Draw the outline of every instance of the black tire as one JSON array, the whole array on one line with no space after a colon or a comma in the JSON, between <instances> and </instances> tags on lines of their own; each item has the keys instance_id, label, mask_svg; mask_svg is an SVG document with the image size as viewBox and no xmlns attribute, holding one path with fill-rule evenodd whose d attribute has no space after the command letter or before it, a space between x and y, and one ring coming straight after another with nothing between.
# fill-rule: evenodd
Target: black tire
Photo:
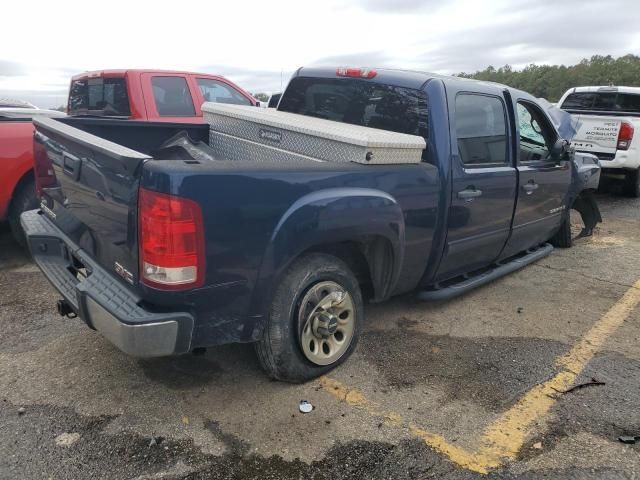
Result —
<instances>
[{"instance_id":1,"label":"black tire","mask_svg":"<svg viewBox=\"0 0 640 480\"><path fill-rule=\"evenodd\" d=\"M363 319L363 303L362 296L357 280L346 264L341 260L331 255L319 253L314 253L303 256L290 266L276 289L271 305L263 338L254 345L261 366L271 378L292 383L300 383L310 380L326 373L342 363L350 356L356 347ZM321 282L334 282L342 287L350 296L353 306L353 332L347 350L334 362L327 365L318 365L312 362L305 356L300 343L303 328L298 317L301 302L306 293Z\"/></svg>"},{"instance_id":2,"label":"black tire","mask_svg":"<svg viewBox=\"0 0 640 480\"><path fill-rule=\"evenodd\" d=\"M630 197L635 198L640 198L640 170L633 171L627 172L625 180L625 194Z\"/></svg>"},{"instance_id":3,"label":"black tire","mask_svg":"<svg viewBox=\"0 0 640 480\"><path fill-rule=\"evenodd\" d=\"M35 188L35 184L33 180L28 180L21 183L17 188L12 199L9 209L8 220L11 231L14 238L22 247L26 247L26 238L23 230L20 224L20 215L26 211L36 209L39 204L36 194Z\"/></svg>"},{"instance_id":4,"label":"black tire","mask_svg":"<svg viewBox=\"0 0 640 480\"><path fill-rule=\"evenodd\" d=\"M572 245L571 218L570 210L568 210L563 220L559 230L556 233L550 240L550 242L554 247L561 248L570 248Z\"/></svg>"}]
</instances>

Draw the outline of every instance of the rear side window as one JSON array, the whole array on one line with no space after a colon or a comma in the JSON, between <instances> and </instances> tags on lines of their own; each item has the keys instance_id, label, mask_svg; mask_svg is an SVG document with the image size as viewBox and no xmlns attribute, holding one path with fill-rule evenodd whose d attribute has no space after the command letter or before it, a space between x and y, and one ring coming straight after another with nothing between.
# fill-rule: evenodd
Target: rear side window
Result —
<instances>
[{"instance_id":1,"label":"rear side window","mask_svg":"<svg viewBox=\"0 0 640 480\"><path fill-rule=\"evenodd\" d=\"M151 81L157 110L160 116L195 116L195 110L190 91L188 87L185 77L170 76L166 77L158 76L154 76Z\"/></svg>"},{"instance_id":2,"label":"rear side window","mask_svg":"<svg viewBox=\"0 0 640 480\"><path fill-rule=\"evenodd\" d=\"M130 116L130 110L125 78L92 78L72 81L69 99L69 114L76 114L89 113L99 115L122 116Z\"/></svg>"},{"instance_id":3,"label":"rear side window","mask_svg":"<svg viewBox=\"0 0 640 480\"><path fill-rule=\"evenodd\" d=\"M497 97L473 94L458 94L456 98L456 114L455 118L457 142L459 155L465 166L482 166L490 164L506 164L508 160L507 151L506 114L503 102Z\"/></svg>"},{"instance_id":4,"label":"rear side window","mask_svg":"<svg viewBox=\"0 0 640 480\"><path fill-rule=\"evenodd\" d=\"M590 111L602 111L628 113L640 115L640 94L611 92L579 92L568 95L560 108L571 111L579 111L583 110Z\"/></svg>"},{"instance_id":5,"label":"rear side window","mask_svg":"<svg viewBox=\"0 0 640 480\"><path fill-rule=\"evenodd\" d=\"M251 102L242 94L230 86L222 82L212 79L198 78L197 83L205 101L210 102L241 105L251 105Z\"/></svg>"},{"instance_id":6,"label":"rear side window","mask_svg":"<svg viewBox=\"0 0 640 480\"><path fill-rule=\"evenodd\" d=\"M354 79L334 79L295 77L290 83L278 106L278 110L347 123L420 136L427 138L427 101L425 93L418 90L374 83L366 80Z\"/></svg>"}]
</instances>

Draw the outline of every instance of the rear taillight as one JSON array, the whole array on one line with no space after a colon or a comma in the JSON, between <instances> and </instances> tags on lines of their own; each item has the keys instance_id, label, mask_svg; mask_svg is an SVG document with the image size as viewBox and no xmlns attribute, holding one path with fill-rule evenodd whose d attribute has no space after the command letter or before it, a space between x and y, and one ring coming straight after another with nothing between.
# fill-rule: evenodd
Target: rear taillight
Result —
<instances>
[{"instance_id":1,"label":"rear taillight","mask_svg":"<svg viewBox=\"0 0 640 480\"><path fill-rule=\"evenodd\" d=\"M377 74L376 70L363 68L340 67L336 71L336 76L370 79L374 78Z\"/></svg>"},{"instance_id":2,"label":"rear taillight","mask_svg":"<svg viewBox=\"0 0 640 480\"><path fill-rule=\"evenodd\" d=\"M633 125L627 122L622 122L620 126L617 143L617 149L622 150L628 150L631 144L633 137L634 133L634 129Z\"/></svg>"},{"instance_id":3,"label":"rear taillight","mask_svg":"<svg viewBox=\"0 0 640 480\"><path fill-rule=\"evenodd\" d=\"M53 168L42 139L37 133L34 137L33 146L33 155L35 179L36 190L38 197L42 196L44 188L51 187L56 184L56 178Z\"/></svg>"},{"instance_id":4,"label":"rear taillight","mask_svg":"<svg viewBox=\"0 0 640 480\"><path fill-rule=\"evenodd\" d=\"M205 267L204 236L201 207L190 199L155 192L140 188L138 212L139 220L139 245L141 278L143 282L151 287L168 290L174 290L200 287L204 282Z\"/></svg>"}]
</instances>

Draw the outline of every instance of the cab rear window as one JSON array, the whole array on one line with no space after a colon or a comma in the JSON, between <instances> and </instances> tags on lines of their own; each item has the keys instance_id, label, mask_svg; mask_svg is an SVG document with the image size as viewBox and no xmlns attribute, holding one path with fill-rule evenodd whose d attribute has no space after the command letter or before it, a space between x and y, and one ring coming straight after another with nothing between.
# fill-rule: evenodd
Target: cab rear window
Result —
<instances>
[{"instance_id":1,"label":"cab rear window","mask_svg":"<svg viewBox=\"0 0 640 480\"><path fill-rule=\"evenodd\" d=\"M571 94L566 98L561 107L562 109L572 111L596 111L611 112L630 113L640 115L640 94L609 92L577 92Z\"/></svg>"},{"instance_id":2,"label":"cab rear window","mask_svg":"<svg viewBox=\"0 0 640 480\"><path fill-rule=\"evenodd\" d=\"M354 79L332 79L301 77L295 77L290 83L278 106L278 110L347 123L420 136L427 138L427 100L424 92L413 89L375 83L366 80Z\"/></svg>"},{"instance_id":3,"label":"cab rear window","mask_svg":"<svg viewBox=\"0 0 640 480\"><path fill-rule=\"evenodd\" d=\"M130 110L125 78L91 78L87 79L74 80L71 86L69 100L69 114L90 114L110 116L130 116Z\"/></svg>"}]
</instances>

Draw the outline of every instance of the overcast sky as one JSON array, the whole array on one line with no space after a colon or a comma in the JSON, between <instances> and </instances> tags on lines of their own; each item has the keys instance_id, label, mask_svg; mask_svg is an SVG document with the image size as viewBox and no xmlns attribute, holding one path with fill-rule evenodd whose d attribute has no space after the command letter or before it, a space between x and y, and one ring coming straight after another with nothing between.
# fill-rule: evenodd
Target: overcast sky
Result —
<instances>
[{"instance_id":1,"label":"overcast sky","mask_svg":"<svg viewBox=\"0 0 640 480\"><path fill-rule=\"evenodd\" d=\"M43 108L64 104L70 76L81 71L110 68L155 68L188 70L223 74L250 91L278 92L298 66L315 64L366 66L388 66L446 73L468 72L508 63L517 68L530 63L573 64L594 54L619 56L628 53L640 54L640 0L458 0L363 0L181 1L42 1L20 0L4 4L0 42L0 96L28 100Z\"/></svg>"}]
</instances>

